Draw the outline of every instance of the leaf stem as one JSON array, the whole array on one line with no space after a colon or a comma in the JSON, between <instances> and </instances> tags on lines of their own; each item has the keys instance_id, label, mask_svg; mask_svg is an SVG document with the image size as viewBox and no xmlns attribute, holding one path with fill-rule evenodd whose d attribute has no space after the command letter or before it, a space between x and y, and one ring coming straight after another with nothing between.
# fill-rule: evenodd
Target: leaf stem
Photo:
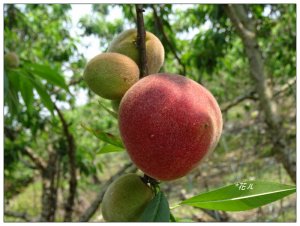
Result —
<instances>
[{"instance_id":1,"label":"leaf stem","mask_svg":"<svg viewBox=\"0 0 300 226\"><path fill-rule=\"evenodd\" d=\"M174 209L182 205L179 203L175 205L171 207L170 206L170 210Z\"/></svg>"}]
</instances>

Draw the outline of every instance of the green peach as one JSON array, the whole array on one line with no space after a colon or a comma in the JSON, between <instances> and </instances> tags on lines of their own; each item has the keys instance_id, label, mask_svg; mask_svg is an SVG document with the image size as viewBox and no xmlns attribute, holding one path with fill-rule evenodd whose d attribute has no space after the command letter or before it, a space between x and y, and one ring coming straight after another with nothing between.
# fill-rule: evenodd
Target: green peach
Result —
<instances>
[{"instance_id":1,"label":"green peach","mask_svg":"<svg viewBox=\"0 0 300 226\"><path fill-rule=\"evenodd\" d=\"M131 222L138 221L145 208L152 198L153 198L154 194L151 188L145 184L137 174L131 173L122 176L112 183L108 188L104 196L102 204L102 214L104 219L109 222Z\"/></svg>"},{"instance_id":2,"label":"green peach","mask_svg":"<svg viewBox=\"0 0 300 226\"><path fill-rule=\"evenodd\" d=\"M137 46L137 29L130 29L125 31L124 31L114 38L109 47L107 52L115 52L120 53L126 55L136 62L139 66L139 54ZM155 35L150 32L146 32L146 51L148 70L148 74L158 73L160 69L164 62L164 54L165 56L164 48L161 42Z\"/></svg>"},{"instance_id":3,"label":"green peach","mask_svg":"<svg viewBox=\"0 0 300 226\"><path fill-rule=\"evenodd\" d=\"M139 77L139 69L136 63L128 57L124 55L116 53L103 53L98 55L89 61L85 69L83 77L90 89L98 95L104 98L113 100L117 99L121 99L125 93L134 83L138 81Z\"/></svg>"}]
</instances>

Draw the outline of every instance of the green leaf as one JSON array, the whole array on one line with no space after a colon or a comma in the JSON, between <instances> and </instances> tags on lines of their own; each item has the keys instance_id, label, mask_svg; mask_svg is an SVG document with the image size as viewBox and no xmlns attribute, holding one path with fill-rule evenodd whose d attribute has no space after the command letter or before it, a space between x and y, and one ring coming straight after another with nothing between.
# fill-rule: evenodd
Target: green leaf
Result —
<instances>
[{"instance_id":1,"label":"green leaf","mask_svg":"<svg viewBox=\"0 0 300 226\"><path fill-rule=\"evenodd\" d=\"M111 115L115 118L118 119L118 114L115 112L106 107L105 105L100 102L102 101L97 102L99 103L102 108L103 108Z\"/></svg>"},{"instance_id":2,"label":"green leaf","mask_svg":"<svg viewBox=\"0 0 300 226\"><path fill-rule=\"evenodd\" d=\"M183 201L180 205L184 204L196 207L209 209L213 210L234 211L241 211L248 210L262 206L280 199L295 192L297 187L293 186L270 182L256 181L245 181L245 182L233 184L228 186L223 187L219 189L204 193Z\"/></svg>"},{"instance_id":3,"label":"green leaf","mask_svg":"<svg viewBox=\"0 0 300 226\"><path fill-rule=\"evenodd\" d=\"M41 82L35 79L36 80L32 80L32 83L40 97L42 102L47 109L53 114L54 106L50 96L44 89L44 88Z\"/></svg>"},{"instance_id":4,"label":"green leaf","mask_svg":"<svg viewBox=\"0 0 300 226\"><path fill-rule=\"evenodd\" d=\"M29 78L25 78L29 75L24 74L25 77L23 77L22 77L20 86L20 90L21 94L26 106L29 113L32 112L33 108L34 95L33 94L33 86L30 79Z\"/></svg>"},{"instance_id":5,"label":"green leaf","mask_svg":"<svg viewBox=\"0 0 300 226\"><path fill-rule=\"evenodd\" d=\"M105 146L100 149L101 150L96 153L98 154L102 154L114 152L122 152L126 149L119 147L118 147L114 145L110 144L106 144Z\"/></svg>"},{"instance_id":6,"label":"green leaf","mask_svg":"<svg viewBox=\"0 0 300 226\"><path fill-rule=\"evenodd\" d=\"M172 213L170 213L170 222L177 222L176 219Z\"/></svg>"},{"instance_id":7,"label":"green leaf","mask_svg":"<svg viewBox=\"0 0 300 226\"><path fill-rule=\"evenodd\" d=\"M7 70L5 74L6 75L5 78L6 78L5 83L6 88L5 92L6 98L3 100L6 102L10 112L12 116L17 116L19 112L20 107L21 107L18 94L20 87L20 81L19 75L17 70L11 69L13 70Z\"/></svg>"},{"instance_id":8,"label":"green leaf","mask_svg":"<svg viewBox=\"0 0 300 226\"><path fill-rule=\"evenodd\" d=\"M6 98L7 103L9 108L9 110L12 115L13 116L17 116L19 112L20 105L19 101L18 94L15 89L11 88L8 90L8 98ZM11 87L11 85L9 86Z\"/></svg>"},{"instance_id":9,"label":"green leaf","mask_svg":"<svg viewBox=\"0 0 300 226\"><path fill-rule=\"evenodd\" d=\"M9 82L10 80L11 88L13 88L17 93L20 89L20 77L19 70L13 69L9 70L7 70L7 75Z\"/></svg>"},{"instance_id":10,"label":"green leaf","mask_svg":"<svg viewBox=\"0 0 300 226\"><path fill-rule=\"evenodd\" d=\"M6 70L4 70L4 99L6 99L8 95L9 89L9 80L8 79Z\"/></svg>"},{"instance_id":11,"label":"green leaf","mask_svg":"<svg viewBox=\"0 0 300 226\"><path fill-rule=\"evenodd\" d=\"M86 126L85 124L81 123L81 125L84 129L88 131L94 135L99 139L103 141L118 147L124 149L124 146L121 139L118 137L109 133L98 130L95 130L91 128Z\"/></svg>"},{"instance_id":12,"label":"green leaf","mask_svg":"<svg viewBox=\"0 0 300 226\"><path fill-rule=\"evenodd\" d=\"M24 66L32 73L44 79L48 82L52 84L60 87L68 91L68 87L66 84L64 77L55 70L46 65L34 64L30 63L26 63Z\"/></svg>"},{"instance_id":13,"label":"green leaf","mask_svg":"<svg viewBox=\"0 0 300 226\"><path fill-rule=\"evenodd\" d=\"M169 222L170 218L170 211L168 201L167 199L162 192L158 192L154 198L149 202L145 209L140 218L140 221L145 222Z\"/></svg>"}]
</instances>

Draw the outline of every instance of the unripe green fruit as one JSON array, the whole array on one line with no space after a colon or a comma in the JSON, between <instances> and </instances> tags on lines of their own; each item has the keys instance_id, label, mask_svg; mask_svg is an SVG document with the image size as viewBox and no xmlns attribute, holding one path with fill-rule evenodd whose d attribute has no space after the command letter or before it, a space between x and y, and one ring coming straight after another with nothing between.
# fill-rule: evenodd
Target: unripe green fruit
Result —
<instances>
[{"instance_id":1,"label":"unripe green fruit","mask_svg":"<svg viewBox=\"0 0 300 226\"><path fill-rule=\"evenodd\" d=\"M137 29L130 29L125 31L124 31L113 39L108 49L108 52L115 52L120 53L126 55L135 61L139 66L139 59L140 61L139 53L137 45ZM146 32L145 42L146 46L146 54L147 58L148 74L158 73L160 69L163 64L164 60L164 47L160 41L155 35L150 32Z\"/></svg>"},{"instance_id":2,"label":"unripe green fruit","mask_svg":"<svg viewBox=\"0 0 300 226\"><path fill-rule=\"evenodd\" d=\"M108 188L104 196L102 203L102 214L105 220L109 222L129 222L138 221L146 206L154 196L152 189L143 182L139 176L133 173L131 173L122 176L112 183Z\"/></svg>"},{"instance_id":3,"label":"unripe green fruit","mask_svg":"<svg viewBox=\"0 0 300 226\"><path fill-rule=\"evenodd\" d=\"M117 99L119 100L112 100L111 103L112 107L115 112L118 112L120 103L121 101L121 99Z\"/></svg>"},{"instance_id":4,"label":"unripe green fruit","mask_svg":"<svg viewBox=\"0 0 300 226\"><path fill-rule=\"evenodd\" d=\"M125 93L134 83L138 81L139 77L139 69L136 63L128 57L124 55L116 53L103 53L98 55L89 61L85 69L83 77L90 89L97 94L102 97L108 99L121 99Z\"/></svg>"},{"instance_id":5,"label":"unripe green fruit","mask_svg":"<svg viewBox=\"0 0 300 226\"><path fill-rule=\"evenodd\" d=\"M18 67L20 62L19 63L19 58L17 54L13 52L10 52L6 54L5 53L4 60L5 67L10 68L14 68Z\"/></svg>"}]
</instances>

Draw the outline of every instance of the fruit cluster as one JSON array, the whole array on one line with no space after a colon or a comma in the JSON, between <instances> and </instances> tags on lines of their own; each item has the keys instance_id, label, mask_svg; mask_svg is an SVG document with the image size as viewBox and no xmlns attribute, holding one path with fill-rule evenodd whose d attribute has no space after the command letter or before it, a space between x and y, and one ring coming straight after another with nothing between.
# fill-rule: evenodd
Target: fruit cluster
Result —
<instances>
[{"instance_id":1,"label":"fruit cluster","mask_svg":"<svg viewBox=\"0 0 300 226\"><path fill-rule=\"evenodd\" d=\"M118 109L118 104L125 93L131 86L139 80L140 71L138 67L139 57L139 52L137 46L137 29L130 29L123 32L113 39L106 53L103 53L98 55L89 61L85 69L83 76L90 89L101 97L112 100L114 108ZM163 46L158 38L150 32L146 32L146 50L148 62L148 70L151 75L158 72L163 64L164 60L164 50Z\"/></svg>"},{"instance_id":2,"label":"fruit cluster","mask_svg":"<svg viewBox=\"0 0 300 226\"><path fill-rule=\"evenodd\" d=\"M118 113L119 130L122 140L133 163L148 176L157 180L165 181L174 180L184 176L199 165L200 161L215 148L221 135L223 122L219 105L213 96L206 88L192 80L183 76L169 73L158 73L164 61L164 47L158 38L150 32L146 32L146 52L149 75L139 80L139 53L137 45L137 29L130 29L119 34L111 43L106 53L102 53L91 60L87 65L84 72L84 78L90 89L101 97L112 100L113 109ZM104 197L102 207L103 218L108 221L137 221L146 204L150 201L153 195L151 188L147 185L136 174L130 174L122 177L111 184Z\"/></svg>"}]
</instances>

